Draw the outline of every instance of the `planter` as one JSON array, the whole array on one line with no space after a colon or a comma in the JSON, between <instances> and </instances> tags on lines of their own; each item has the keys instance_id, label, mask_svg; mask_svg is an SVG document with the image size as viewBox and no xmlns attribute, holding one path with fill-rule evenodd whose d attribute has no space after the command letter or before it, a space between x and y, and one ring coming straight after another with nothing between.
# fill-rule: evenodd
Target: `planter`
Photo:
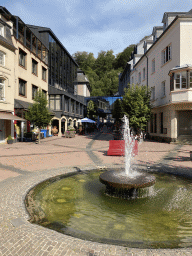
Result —
<instances>
[{"instance_id":1,"label":"planter","mask_svg":"<svg viewBox=\"0 0 192 256\"><path fill-rule=\"evenodd\" d=\"M65 134L66 139L67 138L71 138L75 137L75 131L66 131Z\"/></svg>"}]
</instances>

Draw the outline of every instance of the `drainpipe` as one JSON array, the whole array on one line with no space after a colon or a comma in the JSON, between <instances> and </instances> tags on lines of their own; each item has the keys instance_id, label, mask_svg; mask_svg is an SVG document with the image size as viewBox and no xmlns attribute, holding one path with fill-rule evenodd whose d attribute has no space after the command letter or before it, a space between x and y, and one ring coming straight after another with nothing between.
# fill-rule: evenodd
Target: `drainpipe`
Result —
<instances>
[{"instance_id":1,"label":"drainpipe","mask_svg":"<svg viewBox=\"0 0 192 256\"><path fill-rule=\"evenodd\" d=\"M147 59L147 89L148 87L148 56L147 55L145 56ZM146 131L148 134L148 124L146 127Z\"/></svg>"},{"instance_id":2,"label":"drainpipe","mask_svg":"<svg viewBox=\"0 0 192 256\"><path fill-rule=\"evenodd\" d=\"M147 55L145 56L147 59L147 89L148 87L148 59Z\"/></svg>"}]
</instances>

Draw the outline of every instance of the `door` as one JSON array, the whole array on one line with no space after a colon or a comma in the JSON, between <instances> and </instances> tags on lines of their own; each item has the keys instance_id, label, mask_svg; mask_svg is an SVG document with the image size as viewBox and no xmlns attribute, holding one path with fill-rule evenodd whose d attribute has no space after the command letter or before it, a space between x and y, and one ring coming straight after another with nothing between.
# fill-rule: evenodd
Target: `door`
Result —
<instances>
[{"instance_id":1,"label":"door","mask_svg":"<svg viewBox=\"0 0 192 256\"><path fill-rule=\"evenodd\" d=\"M192 111L188 110L190 111L179 111L179 135L192 135Z\"/></svg>"},{"instance_id":2,"label":"door","mask_svg":"<svg viewBox=\"0 0 192 256\"><path fill-rule=\"evenodd\" d=\"M4 128L5 130L4 126L5 128L4 120L2 119L0 119L0 142L3 142L5 139L5 131Z\"/></svg>"}]
</instances>

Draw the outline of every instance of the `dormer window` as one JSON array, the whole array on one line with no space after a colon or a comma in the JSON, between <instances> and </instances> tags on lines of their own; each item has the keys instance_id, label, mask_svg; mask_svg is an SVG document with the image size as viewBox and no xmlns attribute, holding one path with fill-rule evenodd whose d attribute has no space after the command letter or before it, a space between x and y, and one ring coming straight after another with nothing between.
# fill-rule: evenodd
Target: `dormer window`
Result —
<instances>
[{"instance_id":1,"label":"dormer window","mask_svg":"<svg viewBox=\"0 0 192 256\"><path fill-rule=\"evenodd\" d=\"M4 37L4 27L1 23L0 26L0 35Z\"/></svg>"}]
</instances>

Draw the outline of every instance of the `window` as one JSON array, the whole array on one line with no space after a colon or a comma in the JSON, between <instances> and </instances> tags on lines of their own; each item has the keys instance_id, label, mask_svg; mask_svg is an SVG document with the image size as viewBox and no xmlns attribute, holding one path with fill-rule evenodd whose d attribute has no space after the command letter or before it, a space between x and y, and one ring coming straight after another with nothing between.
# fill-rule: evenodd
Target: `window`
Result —
<instances>
[{"instance_id":1,"label":"window","mask_svg":"<svg viewBox=\"0 0 192 256\"><path fill-rule=\"evenodd\" d=\"M178 89L182 89L187 88L187 73L188 72L184 71L180 73L175 73L174 76L175 83L175 87L176 91Z\"/></svg>"},{"instance_id":2,"label":"window","mask_svg":"<svg viewBox=\"0 0 192 256\"><path fill-rule=\"evenodd\" d=\"M145 68L143 68L143 80L145 80Z\"/></svg>"},{"instance_id":3,"label":"window","mask_svg":"<svg viewBox=\"0 0 192 256\"><path fill-rule=\"evenodd\" d=\"M155 99L155 87L152 87L151 90L151 100L154 101Z\"/></svg>"},{"instance_id":4,"label":"window","mask_svg":"<svg viewBox=\"0 0 192 256\"><path fill-rule=\"evenodd\" d=\"M154 114L154 133L157 133L157 114Z\"/></svg>"},{"instance_id":5,"label":"window","mask_svg":"<svg viewBox=\"0 0 192 256\"><path fill-rule=\"evenodd\" d=\"M54 95L49 95L49 108L53 110L54 110Z\"/></svg>"},{"instance_id":6,"label":"window","mask_svg":"<svg viewBox=\"0 0 192 256\"><path fill-rule=\"evenodd\" d=\"M55 110L61 110L61 95L55 95Z\"/></svg>"},{"instance_id":7,"label":"window","mask_svg":"<svg viewBox=\"0 0 192 256\"><path fill-rule=\"evenodd\" d=\"M192 71L190 71L189 74L189 88L192 88Z\"/></svg>"},{"instance_id":8,"label":"window","mask_svg":"<svg viewBox=\"0 0 192 256\"><path fill-rule=\"evenodd\" d=\"M167 46L162 52L162 65L169 61L170 59L171 61L171 53L172 55L171 50L171 45Z\"/></svg>"},{"instance_id":9,"label":"window","mask_svg":"<svg viewBox=\"0 0 192 256\"><path fill-rule=\"evenodd\" d=\"M34 99L38 90L38 87L34 85L32 85L32 99Z\"/></svg>"},{"instance_id":10,"label":"window","mask_svg":"<svg viewBox=\"0 0 192 256\"><path fill-rule=\"evenodd\" d=\"M153 59L152 62L152 73L156 72L155 71L155 59Z\"/></svg>"},{"instance_id":11,"label":"window","mask_svg":"<svg viewBox=\"0 0 192 256\"><path fill-rule=\"evenodd\" d=\"M77 95L77 85L74 85L74 95Z\"/></svg>"},{"instance_id":12,"label":"window","mask_svg":"<svg viewBox=\"0 0 192 256\"><path fill-rule=\"evenodd\" d=\"M4 67L5 63L5 54L2 52L0 52L0 65L3 65Z\"/></svg>"},{"instance_id":13,"label":"window","mask_svg":"<svg viewBox=\"0 0 192 256\"><path fill-rule=\"evenodd\" d=\"M163 134L163 112L161 112L160 115L160 133Z\"/></svg>"},{"instance_id":14,"label":"window","mask_svg":"<svg viewBox=\"0 0 192 256\"><path fill-rule=\"evenodd\" d=\"M163 81L162 84L162 97L166 96L165 95L165 81Z\"/></svg>"},{"instance_id":15,"label":"window","mask_svg":"<svg viewBox=\"0 0 192 256\"><path fill-rule=\"evenodd\" d=\"M53 110L59 110L63 109L61 107L61 95L49 95L49 108Z\"/></svg>"},{"instance_id":16,"label":"window","mask_svg":"<svg viewBox=\"0 0 192 256\"><path fill-rule=\"evenodd\" d=\"M26 68L26 56L27 54L23 51L20 49L19 50L19 65L25 68Z\"/></svg>"},{"instance_id":17,"label":"window","mask_svg":"<svg viewBox=\"0 0 192 256\"><path fill-rule=\"evenodd\" d=\"M47 98L47 91L43 90L42 89L42 93L45 98Z\"/></svg>"},{"instance_id":18,"label":"window","mask_svg":"<svg viewBox=\"0 0 192 256\"><path fill-rule=\"evenodd\" d=\"M65 111L68 111L68 98L65 97L64 99L65 101L64 105L65 103Z\"/></svg>"},{"instance_id":19,"label":"window","mask_svg":"<svg viewBox=\"0 0 192 256\"><path fill-rule=\"evenodd\" d=\"M38 62L33 59L32 60L32 73L37 76L37 70Z\"/></svg>"},{"instance_id":20,"label":"window","mask_svg":"<svg viewBox=\"0 0 192 256\"><path fill-rule=\"evenodd\" d=\"M75 111L74 101L71 101L71 112L74 113Z\"/></svg>"},{"instance_id":21,"label":"window","mask_svg":"<svg viewBox=\"0 0 192 256\"><path fill-rule=\"evenodd\" d=\"M141 83L141 72L139 72L139 83Z\"/></svg>"},{"instance_id":22,"label":"window","mask_svg":"<svg viewBox=\"0 0 192 256\"><path fill-rule=\"evenodd\" d=\"M153 117L150 121L150 132L153 133Z\"/></svg>"},{"instance_id":23,"label":"window","mask_svg":"<svg viewBox=\"0 0 192 256\"><path fill-rule=\"evenodd\" d=\"M0 101L4 101L5 99L5 86L4 79L0 78Z\"/></svg>"},{"instance_id":24,"label":"window","mask_svg":"<svg viewBox=\"0 0 192 256\"><path fill-rule=\"evenodd\" d=\"M46 77L47 71L43 66L42 68L42 80L46 81Z\"/></svg>"},{"instance_id":25,"label":"window","mask_svg":"<svg viewBox=\"0 0 192 256\"><path fill-rule=\"evenodd\" d=\"M19 95L22 96L26 96L26 81L25 81L21 79L19 79Z\"/></svg>"},{"instance_id":26,"label":"window","mask_svg":"<svg viewBox=\"0 0 192 256\"><path fill-rule=\"evenodd\" d=\"M0 35L4 37L4 27L1 23L0 26Z\"/></svg>"}]
</instances>

